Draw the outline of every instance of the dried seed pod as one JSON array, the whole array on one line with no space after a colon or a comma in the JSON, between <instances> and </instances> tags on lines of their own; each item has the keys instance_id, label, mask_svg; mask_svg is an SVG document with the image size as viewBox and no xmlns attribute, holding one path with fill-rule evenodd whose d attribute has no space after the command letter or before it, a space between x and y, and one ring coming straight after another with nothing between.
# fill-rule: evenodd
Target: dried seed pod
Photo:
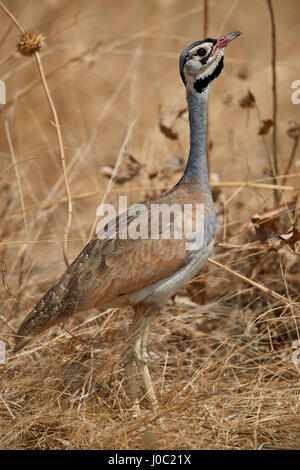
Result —
<instances>
[{"instance_id":1,"label":"dried seed pod","mask_svg":"<svg viewBox=\"0 0 300 470\"><path fill-rule=\"evenodd\" d=\"M270 218L267 218L258 214L251 215L251 221L255 226L255 230L257 238L270 249L274 251L278 251L282 245L282 240L281 240L278 227L274 220Z\"/></svg>"},{"instance_id":2,"label":"dried seed pod","mask_svg":"<svg viewBox=\"0 0 300 470\"><path fill-rule=\"evenodd\" d=\"M255 107L255 103L256 103L255 97L251 91L249 90L247 94L242 98L239 101L239 105L243 108L251 108Z\"/></svg>"},{"instance_id":3,"label":"dried seed pod","mask_svg":"<svg viewBox=\"0 0 300 470\"><path fill-rule=\"evenodd\" d=\"M21 55L26 56L30 56L34 54L35 52L39 52L44 45L45 43L44 41L45 39L43 35L39 33L36 33L32 31L27 31L29 32L24 32L20 37L16 47L17 47L17 50Z\"/></svg>"},{"instance_id":4,"label":"dried seed pod","mask_svg":"<svg viewBox=\"0 0 300 470\"><path fill-rule=\"evenodd\" d=\"M129 181L139 174L140 170L144 165L135 159L132 155L127 152L124 152L121 164L118 169L117 173L114 178L114 182L121 184L125 182L125 181ZM111 178L114 172L114 166L111 165L107 166L102 166L101 171L106 177Z\"/></svg>"},{"instance_id":5,"label":"dried seed pod","mask_svg":"<svg viewBox=\"0 0 300 470\"><path fill-rule=\"evenodd\" d=\"M288 136L294 139L299 139L300 135L300 124L297 122L293 120L292 120L290 121L289 122L289 128L287 132Z\"/></svg>"},{"instance_id":6,"label":"dried seed pod","mask_svg":"<svg viewBox=\"0 0 300 470\"><path fill-rule=\"evenodd\" d=\"M261 125L259 130L258 135L265 135L269 132L270 128L274 125L274 121L271 119L265 119L267 120L262 120Z\"/></svg>"}]
</instances>

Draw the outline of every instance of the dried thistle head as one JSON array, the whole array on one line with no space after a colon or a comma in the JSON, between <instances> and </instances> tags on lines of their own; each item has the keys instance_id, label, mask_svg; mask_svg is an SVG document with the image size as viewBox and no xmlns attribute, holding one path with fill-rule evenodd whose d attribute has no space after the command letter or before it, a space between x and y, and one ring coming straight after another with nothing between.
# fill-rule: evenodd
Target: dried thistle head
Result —
<instances>
[{"instance_id":1,"label":"dried thistle head","mask_svg":"<svg viewBox=\"0 0 300 470\"><path fill-rule=\"evenodd\" d=\"M40 50L44 45L45 44L44 39L45 39L43 35L39 33L36 33L32 31L27 31L22 34L17 44L17 50L21 55L26 56L30 56L34 54L35 52L39 52Z\"/></svg>"}]
</instances>

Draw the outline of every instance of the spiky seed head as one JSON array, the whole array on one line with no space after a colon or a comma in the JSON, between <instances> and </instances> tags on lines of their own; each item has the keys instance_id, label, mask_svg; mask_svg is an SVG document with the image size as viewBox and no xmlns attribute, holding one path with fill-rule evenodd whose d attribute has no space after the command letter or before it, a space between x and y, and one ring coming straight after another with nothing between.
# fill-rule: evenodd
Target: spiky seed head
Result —
<instances>
[{"instance_id":1,"label":"spiky seed head","mask_svg":"<svg viewBox=\"0 0 300 470\"><path fill-rule=\"evenodd\" d=\"M45 44L45 39L43 35L39 33L36 33L32 31L27 31L22 34L17 44L17 50L21 55L26 56L30 56L34 54L35 52L39 52L41 49Z\"/></svg>"}]
</instances>

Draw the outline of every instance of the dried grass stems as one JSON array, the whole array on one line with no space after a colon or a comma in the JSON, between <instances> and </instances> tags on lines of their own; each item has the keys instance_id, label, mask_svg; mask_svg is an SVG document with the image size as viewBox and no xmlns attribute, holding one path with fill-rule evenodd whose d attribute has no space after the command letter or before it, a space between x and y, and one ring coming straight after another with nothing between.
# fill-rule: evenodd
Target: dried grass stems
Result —
<instances>
[{"instance_id":1,"label":"dried grass stems","mask_svg":"<svg viewBox=\"0 0 300 470\"><path fill-rule=\"evenodd\" d=\"M31 31L26 32L24 29L15 17L6 7L1 0L0 1L0 6L4 12L8 15L20 32L21 36L17 44L17 49L20 54L26 56L30 56L34 55L36 60L41 80L53 117L60 153L64 182L68 205L68 215L67 222L64 234L63 250L63 254L66 265L68 266L67 248L69 233L72 222L72 201L71 192L69 184L66 166L64 146L61 131L61 127L56 109L48 86L39 52L44 45L44 37L39 33L35 33Z\"/></svg>"},{"instance_id":2,"label":"dried grass stems","mask_svg":"<svg viewBox=\"0 0 300 470\"><path fill-rule=\"evenodd\" d=\"M1 241L0 264L0 338L7 346L7 361L0 366L0 449L297 449L300 445L300 371L299 336L300 316L299 245L297 230L299 179L296 164L298 156L298 127L294 125L290 137L278 134L278 145L289 150L280 154L286 175L263 177L264 165L270 166L266 149L257 133L257 121L249 121L245 137L238 101L248 87L243 69L243 78L238 78L241 68L256 64L257 48L244 60L242 44L231 62L229 57L224 75L211 95L210 108L211 137L214 142L211 152L211 173L217 172L211 183L217 212L218 236L214 251L204 270L181 290L154 320L149 339L149 366L159 400L159 415L164 421L163 429L148 410L146 400L141 401L142 415L135 420L130 416L121 349L131 318L130 309L93 310L73 317L46 332L13 357L9 352L17 327L38 299L55 281L64 269L60 248L65 218L64 204L72 200L74 236L67 238L74 257L88 241L99 197L115 204L119 195L128 194L129 203L147 200L176 183L181 173L180 161L185 162L188 139L186 114L178 112L185 107L184 90L180 96L176 73L178 49L193 39L177 35L172 28L178 23L184 29L189 20L189 31L198 31L204 3L184 11L168 6L168 18L162 21L160 8L152 6L158 20L145 18L137 33L136 17L130 8L123 10L119 24L114 11L103 0L101 14L109 11L114 22L97 42L92 48L92 38L83 33L91 30L99 1L90 1L81 24L84 46L73 47L72 39L78 32L77 17L82 8L81 2L60 2L65 9L61 17L42 14L44 6L37 6L39 23L48 24L51 19L66 44L72 43L72 50L49 49L49 69L46 79L57 92L57 111L69 125L64 135L68 180L61 171L57 182L56 149L48 144L48 105L41 106L35 121L35 112L39 97L33 72L21 67L14 57L5 62L7 73L15 67L15 88L21 90L14 113L9 115L9 133L14 153L20 158L14 160L4 131L0 187L0 237ZM172 141L162 134L157 117L158 104L172 110L178 138ZM231 29L226 26L234 13L256 27L258 16L245 15L237 0L224 16L221 34ZM251 78L251 85L268 89L268 67L257 80L255 67ZM278 126L287 126L280 109L285 109L289 120L294 118L278 92ZM233 80L236 96L228 105L221 101ZM135 161L134 172L126 174L124 148ZM13 35L11 29L3 34L8 52ZM282 195L281 206L273 205L272 191ZM220 29L210 14L210 34ZM109 177L100 170L109 164L115 168ZM80 83L83 68L88 71L87 86ZM257 99L263 115L267 106L267 101ZM125 21L131 33L119 36ZM134 41L145 41L145 50L138 49ZM28 259L23 247L27 240L31 255ZM58 99L68 88L68 102ZM172 67L161 62L169 53ZM66 181L73 190L67 195L64 186ZM13 24L18 24L13 15L5 9ZM99 32L100 16L95 27L95 38ZM133 130L133 116L140 117ZM121 183L120 171L128 178ZM138 2L140 8L146 8L146 2ZM291 136L295 139L291 154ZM265 144L270 144L267 134Z\"/></svg>"}]
</instances>

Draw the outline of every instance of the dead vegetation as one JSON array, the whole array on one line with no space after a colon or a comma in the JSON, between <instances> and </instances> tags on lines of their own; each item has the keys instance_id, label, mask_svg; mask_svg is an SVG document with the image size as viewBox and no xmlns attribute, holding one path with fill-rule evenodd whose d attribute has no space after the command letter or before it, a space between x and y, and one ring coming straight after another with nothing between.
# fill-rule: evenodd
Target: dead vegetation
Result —
<instances>
[{"instance_id":1,"label":"dead vegetation","mask_svg":"<svg viewBox=\"0 0 300 470\"><path fill-rule=\"evenodd\" d=\"M1 340L7 345L7 361L1 366L0 411L0 449L143 449L150 448L197 449L295 449L300 447L299 395L300 353L298 362L300 308L299 215L299 141L298 107L292 104L290 83L298 77L297 48L290 47L298 30L294 13L298 1L252 2L251 10L243 1L191 2L187 10L185 2L152 0L145 2L129 0L125 9L121 0L89 1L83 9L80 1L43 2L37 7L33 0L24 4L14 0L8 7L23 25L46 36L46 47L39 52L46 80L60 121L63 145L57 143L57 132L35 60L16 53L19 33L2 11L0 78L7 83L7 104L2 114L0 185ZM156 387L164 429L159 428L149 412L134 420L130 417L124 383L124 371L120 351L131 316L130 310L93 311L74 317L46 333L14 357L9 354L16 328L35 302L64 270L66 258L73 259L94 232L96 208L104 199L115 204L119 195L128 194L129 203L147 200L177 181L183 169L189 140L184 91L177 70L178 53L189 43L201 37L201 20L211 36L242 28L246 38L233 46L225 57L225 71L212 89L209 108L209 156L212 186L218 217L218 239L211 259L199 276L182 289L154 321L149 342L151 376ZM277 54L277 114L272 111L272 47L260 46L270 41L265 27L257 24L256 10L268 22L268 5L273 4L279 38ZM274 175L274 125L279 173ZM72 198L72 218L70 226L70 198ZM206 8L214 8L214 15L209 15Z\"/></svg>"}]
</instances>

